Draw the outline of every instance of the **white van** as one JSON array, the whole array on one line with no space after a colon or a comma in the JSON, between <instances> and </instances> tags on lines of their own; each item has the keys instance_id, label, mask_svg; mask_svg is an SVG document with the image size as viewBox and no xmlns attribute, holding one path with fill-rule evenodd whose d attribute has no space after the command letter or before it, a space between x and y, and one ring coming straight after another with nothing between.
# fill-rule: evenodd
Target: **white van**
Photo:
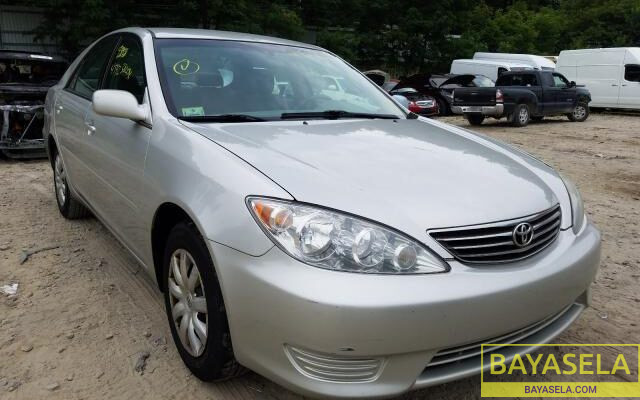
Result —
<instances>
[{"instance_id":1,"label":"white van","mask_svg":"<svg viewBox=\"0 0 640 400\"><path fill-rule=\"evenodd\" d=\"M474 60L500 61L505 62L523 64L528 65L538 70L554 70L556 67L555 63L549 59L543 56L527 54L500 53L476 52L473 57Z\"/></svg>"},{"instance_id":2,"label":"white van","mask_svg":"<svg viewBox=\"0 0 640 400\"><path fill-rule=\"evenodd\" d=\"M557 71L561 73L578 84L583 85L590 91L592 98L591 107L602 107L636 109L640 109L640 47L633 48L613 48L566 50L560 53L557 65Z\"/></svg>"},{"instance_id":3,"label":"white van","mask_svg":"<svg viewBox=\"0 0 640 400\"><path fill-rule=\"evenodd\" d=\"M495 82L497 79L503 72L517 70L533 69L531 66L520 63L513 63L501 61L478 60L470 59L458 59L452 61L450 72L452 74L470 74L483 75L489 78Z\"/></svg>"}]
</instances>

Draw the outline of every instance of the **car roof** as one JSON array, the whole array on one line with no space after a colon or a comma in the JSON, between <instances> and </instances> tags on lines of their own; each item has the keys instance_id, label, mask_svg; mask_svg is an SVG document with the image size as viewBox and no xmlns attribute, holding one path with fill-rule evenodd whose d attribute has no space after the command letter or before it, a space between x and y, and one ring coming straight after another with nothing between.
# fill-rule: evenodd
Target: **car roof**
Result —
<instances>
[{"instance_id":1,"label":"car roof","mask_svg":"<svg viewBox=\"0 0 640 400\"><path fill-rule=\"evenodd\" d=\"M320 47L305 43L284 39L267 36L243 33L226 31L199 29L165 28L153 27L155 28L146 28L155 38L164 39L172 38L177 39L203 39L226 40L262 43L276 44L300 47L320 50L324 50Z\"/></svg>"}]
</instances>

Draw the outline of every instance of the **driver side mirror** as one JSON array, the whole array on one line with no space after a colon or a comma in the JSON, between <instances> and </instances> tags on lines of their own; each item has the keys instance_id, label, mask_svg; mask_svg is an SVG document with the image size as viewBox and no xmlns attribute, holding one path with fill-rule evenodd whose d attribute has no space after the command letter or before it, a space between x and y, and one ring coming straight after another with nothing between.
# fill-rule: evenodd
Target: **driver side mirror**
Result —
<instances>
[{"instance_id":1,"label":"driver side mirror","mask_svg":"<svg viewBox=\"0 0 640 400\"><path fill-rule=\"evenodd\" d=\"M147 104L140 105L134 95L127 91L119 90L104 89L93 92L92 103L93 109L97 114L119 118L130 119L134 121L145 121L150 113Z\"/></svg>"},{"instance_id":2,"label":"driver side mirror","mask_svg":"<svg viewBox=\"0 0 640 400\"><path fill-rule=\"evenodd\" d=\"M576 87L576 82L574 81L570 81L569 87L574 88L572 87Z\"/></svg>"}]
</instances>

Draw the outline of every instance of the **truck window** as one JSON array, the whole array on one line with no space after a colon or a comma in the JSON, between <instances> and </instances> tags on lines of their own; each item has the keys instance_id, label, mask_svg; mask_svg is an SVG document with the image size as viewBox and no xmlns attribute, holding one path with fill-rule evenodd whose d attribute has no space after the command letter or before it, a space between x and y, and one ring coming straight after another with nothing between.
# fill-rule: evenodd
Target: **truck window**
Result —
<instances>
[{"instance_id":1,"label":"truck window","mask_svg":"<svg viewBox=\"0 0 640 400\"><path fill-rule=\"evenodd\" d=\"M523 86L527 87L538 86L537 79L535 75L533 74L521 74L519 75L512 75L511 86Z\"/></svg>"},{"instance_id":2,"label":"truck window","mask_svg":"<svg viewBox=\"0 0 640 400\"><path fill-rule=\"evenodd\" d=\"M554 87L560 88L564 88L569 87L569 82L562 75L554 73L552 76L553 76Z\"/></svg>"},{"instance_id":3,"label":"truck window","mask_svg":"<svg viewBox=\"0 0 640 400\"><path fill-rule=\"evenodd\" d=\"M512 79L512 75L503 75L498 78L496 82L496 86L511 86Z\"/></svg>"},{"instance_id":4,"label":"truck window","mask_svg":"<svg viewBox=\"0 0 640 400\"><path fill-rule=\"evenodd\" d=\"M625 74L624 76L625 80L635 82L640 82L640 65L626 65L625 68Z\"/></svg>"}]
</instances>

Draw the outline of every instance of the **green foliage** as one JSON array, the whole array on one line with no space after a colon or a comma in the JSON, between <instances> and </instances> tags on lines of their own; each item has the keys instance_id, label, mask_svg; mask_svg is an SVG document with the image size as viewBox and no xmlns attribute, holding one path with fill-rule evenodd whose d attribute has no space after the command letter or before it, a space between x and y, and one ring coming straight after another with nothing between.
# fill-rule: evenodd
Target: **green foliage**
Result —
<instances>
[{"instance_id":1,"label":"green foliage","mask_svg":"<svg viewBox=\"0 0 640 400\"><path fill-rule=\"evenodd\" d=\"M417 72L447 71L453 58L470 58L475 51L514 52L553 55L564 49L591 47L640 46L640 0L440 0L436 1L378 0L166 0L150 2L127 0L26 0L29 4L44 6L49 11L38 31L41 36L50 36L57 40L71 56L77 54L85 45L104 33L126 26L171 26L231 30L297 39L314 37L317 44L331 50L361 69L380 68L397 75L405 75Z\"/></svg>"}]
</instances>

